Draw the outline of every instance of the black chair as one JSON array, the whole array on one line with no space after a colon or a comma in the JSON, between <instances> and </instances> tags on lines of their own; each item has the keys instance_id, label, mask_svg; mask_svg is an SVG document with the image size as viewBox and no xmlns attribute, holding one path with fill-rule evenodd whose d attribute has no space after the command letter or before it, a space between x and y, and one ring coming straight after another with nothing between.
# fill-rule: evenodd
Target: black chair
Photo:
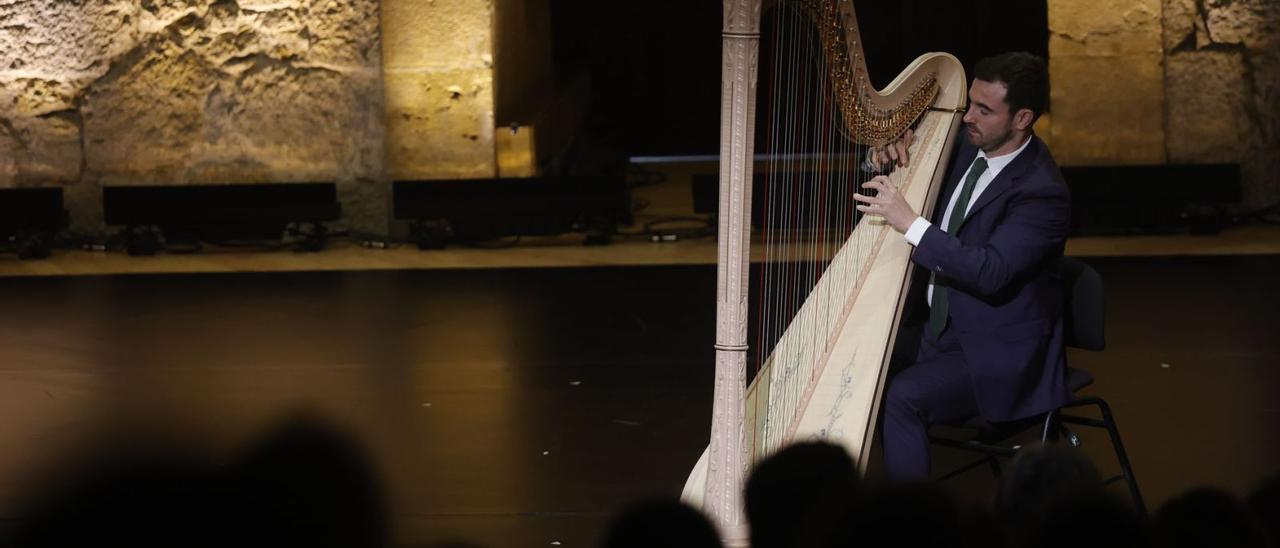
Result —
<instances>
[{"instance_id":1,"label":"black chair","mask_svg":"<svg viewBox=\"0 0 1280 548\"><path fill-rule=\"evenodd\" d=\"M940 477L942 481L986 463L997 477L1001 473L999 458L1014 456L1022 446L1010 444L1010 440L1033 427L1040 429L1039 439L1043 443L1054 443L1064 439L1073 447L1081 446L1082 440L1067 425L1080 425L1106 429L1121 470L1120 474L1105 480L1106 484L1122 480L1126 482L1135 507L1140 514L1145 516L1147 512L1134 474L1109 405L1100 397L1079 395L1079 391L1095 382L1093 375L1085 370L1067 367L1067 385L1074 396L1071 401L1047 414L1009 423L990 423L979 415L947 426L969 434L961 438L930 434L932 444L981 453L983 457ZM1102 279L1096 271L1077 259L1065 257L1058 264L1064 290L1066 346L1092 351L1102 351L1105 347L1105 297ZM1101 418L1073 415L1066 411L1085 407L1096 407Z\"/></svg>"}]
</instances>

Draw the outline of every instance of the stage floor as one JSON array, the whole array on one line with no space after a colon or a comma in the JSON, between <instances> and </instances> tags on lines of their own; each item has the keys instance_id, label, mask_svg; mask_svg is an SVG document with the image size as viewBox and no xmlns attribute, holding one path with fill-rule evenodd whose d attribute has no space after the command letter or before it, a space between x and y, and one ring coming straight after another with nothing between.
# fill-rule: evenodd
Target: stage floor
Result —
<instances>
[{"instance_id":1,"label":"stage floor","mask_svg":"<svg viewBox=\"0 0 1280 548\"><path fill-rule=\"evenodd\" d=\"M645 495L676 495L709 436L715 272L707 263L587 267L415 269L10 277L0 287L0 516L12 527L21 516L21 494L39 490L66 464L113 448L180 445L223 462L232 462L260 437L294 416L316 417L350 438L366 456L386 497L392 538L398 546L423 546L452 539L488 546L591 546L618 508ZM1108 350L1071 353L1072 365L1090 369L1098 379L1091 391L1112 403L1144 493L1152 507L1193 486L1218 486L1242 494L1279 467L1280 398L1280 332L1272 321L1280 305L1280 255L1091 258L1108 285ZM983 468L948 483L962 498L981 499L993 484ZM1086 448L1105 471L1115 470L1103 436L1083 431ZM957 455L937 453L937 467L958 462Z\"/></svg>"}]
</instances>

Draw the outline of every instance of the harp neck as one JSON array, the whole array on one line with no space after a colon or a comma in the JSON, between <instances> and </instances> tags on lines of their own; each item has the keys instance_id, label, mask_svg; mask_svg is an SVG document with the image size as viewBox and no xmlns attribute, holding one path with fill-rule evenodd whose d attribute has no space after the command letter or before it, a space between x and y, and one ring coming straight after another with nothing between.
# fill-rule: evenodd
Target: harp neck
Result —
<instances>
[{"instance_id":1,"label":"harp neck","mask_svg":"<svg viewBox=\"0 0 1280 548\"><path fill-rule=\"evenodd\" d=\"M801 0L798 6L813 23L819 36L830 83L846 129L845 134L858 143L876 145L887 144L901 135L933 102L939 90L936 75L925 71L906 73L887 87L884 93L875 90L869 80L855 12L851 1L829 0Z\"/></svg>"}]
</instances>

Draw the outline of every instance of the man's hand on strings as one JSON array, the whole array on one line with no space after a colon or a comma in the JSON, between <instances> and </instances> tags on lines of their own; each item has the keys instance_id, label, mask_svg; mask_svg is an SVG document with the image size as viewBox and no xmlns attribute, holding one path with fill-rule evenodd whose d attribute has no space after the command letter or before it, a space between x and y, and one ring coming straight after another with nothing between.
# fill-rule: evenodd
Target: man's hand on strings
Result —
<instances>
[{"instance_id":1,"label":"man's hand on strings","mask_svg":"<svg viewBox=\"0 0 1280 548\"><path fill-rule=\"evenodd\" d=\"M859 193L853 194L854 199L863 203L856 206L857 210L866 213L883 217L897 232L904 233L919 216L890 182L887 176L880 175L861 186L877 191L877 196L870 196Z\"/></svg>"},{"instance_id":2,"label":"man's hand on strings","mask_svg":"<svg viewBox=\"0 0 1280 548\"><path fill-rule=\"evenodd\" d=\"M884 171L891 164L901 167L906 167L909 163L909 147L914 141L914 134L911 129L907 129L899 140L880 147L873 147L871 155L871 160L877 171Z\"/></svg>"}]
</instances>

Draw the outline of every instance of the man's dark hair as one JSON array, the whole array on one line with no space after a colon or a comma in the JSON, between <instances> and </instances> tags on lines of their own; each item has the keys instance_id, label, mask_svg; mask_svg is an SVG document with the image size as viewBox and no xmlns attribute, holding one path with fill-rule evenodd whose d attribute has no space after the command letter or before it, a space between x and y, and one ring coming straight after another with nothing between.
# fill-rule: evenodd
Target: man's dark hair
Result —
<instances>
[{"instance_id":1,"label":"man's dark hair","mask_svg":"<svg viewBox=\"0 0 1280 548\"><path fill-rule=\"evenodd\" d=\"M1031 110L1037 120L1049 107L1049 81L1046 63L1044 59L1036 55L1024 52L1009 52L980 60L974 67L974 75L976 79L994 83L1003 83L1007 89L1006 101L1009 105L1011 114L1023 108Z\"/></svg>"}]
</instances>

